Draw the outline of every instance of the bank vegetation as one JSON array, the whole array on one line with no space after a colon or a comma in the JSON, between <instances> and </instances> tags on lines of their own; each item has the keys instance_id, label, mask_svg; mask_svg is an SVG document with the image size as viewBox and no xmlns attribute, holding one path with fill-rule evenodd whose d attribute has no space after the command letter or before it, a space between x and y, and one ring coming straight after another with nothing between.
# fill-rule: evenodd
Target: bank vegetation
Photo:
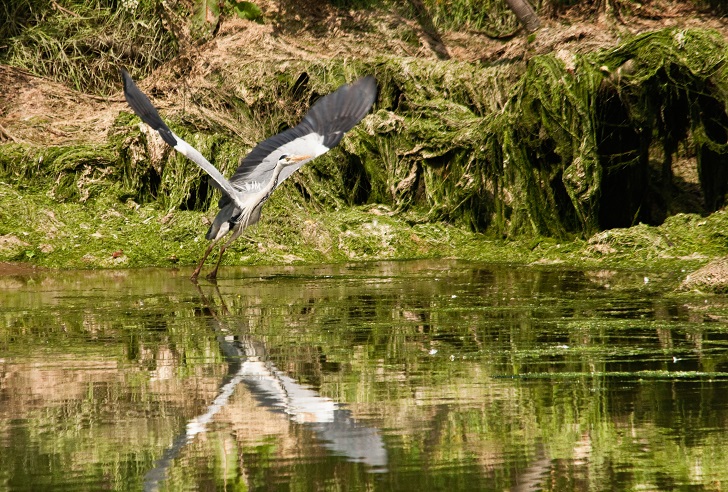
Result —
<instances>
[{"instance_id":1,"label":"bank vegetation","mask_svg":"<svg viewBox=\"0 0 728 492\"><path fill-rule=\"evenodd\" d=\"M728 191L728 80L725 7L717 1L541 0L536 7L541 27L529 34L502 0L370 0L215 2L196 0L95 0L11 0L0 7L0 114L0 260L58 267L100 267L192 264L204 248L204 234L219 197L202 172L146 131L123 101L117 67L125 66L160 108L171 127L228 175L257 141L297 123L314 100L362 74L376 75L380 91L373 112L334 150L295 175L269 200L262 221L225 261L232 263L330 262L419 257L452 257L490 261L563 263L582 266L633 266L690 270L728 254L725 196Z\"/></svg>"}]
</instances>

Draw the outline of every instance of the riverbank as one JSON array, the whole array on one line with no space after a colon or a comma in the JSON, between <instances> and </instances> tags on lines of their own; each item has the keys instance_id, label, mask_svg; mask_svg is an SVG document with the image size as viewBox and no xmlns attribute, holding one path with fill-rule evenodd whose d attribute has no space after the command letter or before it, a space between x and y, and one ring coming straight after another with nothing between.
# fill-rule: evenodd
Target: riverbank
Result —
<instances>
[{"instance_id":1,"label":"riverbank","mask_svg":"<svg viewBox=\"0 0 728 492\"><path fill-rule=\"evenodd\" d=\"M531 37L511 26L512 36L496 36L475 28L428 25L421 17L369 8L343 8L256 2L263 16L253 21L228 13L217 18L215 31L194 34L179 11L173 23L154 24L160 33L139 43L176 39L166 55L145 65L118 55L137 76L174 130L196 146L228 175L254 143L297 122L315 99L363 73L375 73L381 88L374 111L336 149L295 174L270 198L260 224L232 246L223 264L292 264L424 258L454 258L485 262L562 264L582 268L639 268L690 272L728 253L724 200L727 183L720 169L728 154L720 136L726 129L726 27L721 16L694 3L649 2L642 10L621 7L615 12L561 9L544 19L544 27ZM203 238L219 197L200 170L143 131L122 98L112 59L89 80L76 84L62 72L39 77L44 61L22 68L18 57L7 56L0 68L0 82L7 89L0 97L0 261L56 268L115 268L194 265L208 242ZM18 36L5 54L21 53L16 42L30 48L34 38ZM51 18L79 21L59 10ZM162 18L153 10L144 10L151 20Z\"/></svg>"}]
</instances>

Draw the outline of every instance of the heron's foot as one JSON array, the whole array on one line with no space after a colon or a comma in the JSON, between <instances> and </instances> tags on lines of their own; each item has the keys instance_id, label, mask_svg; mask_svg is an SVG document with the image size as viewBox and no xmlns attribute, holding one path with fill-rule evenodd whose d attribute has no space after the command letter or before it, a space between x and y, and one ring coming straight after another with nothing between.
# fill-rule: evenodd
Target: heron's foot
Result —
<instances>
[{"instance_id":1,"label":"heron's foot","mask_svg":"<svg viewBox=\"0 0 728 492\"><path fill-rule=\"evenodd\" d=\"M217 268L206 275L206 277L208 280L215 281L217 276Z\"/></svg>"}]
</instances>

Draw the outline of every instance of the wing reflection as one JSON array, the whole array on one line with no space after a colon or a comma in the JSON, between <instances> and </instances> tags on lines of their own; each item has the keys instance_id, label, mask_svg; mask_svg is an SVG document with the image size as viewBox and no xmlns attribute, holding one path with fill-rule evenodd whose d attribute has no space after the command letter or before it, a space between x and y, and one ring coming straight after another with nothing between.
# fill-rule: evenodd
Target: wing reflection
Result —
<instances>
[{"instance_id":1,"label":"wing reflection","mask_svg":"<svg viewBox=\"0 0 728 492\"><path fill-rule=\"evenodd\" d=\"M246 344L246 358L241 367L242 380L246 385L251 393L260 404L274 411L283 411L294 422L311 426L314 430L325 448L351 461L364 463L381 471L387 464L387 452L378 430L358 423L348 410L343 409L331 399L321 396L314 390L304 387L267 360L262 344Z\"/></svg>"},{"instance_id":2,"label":"wing reflection","mask_svg":"<svg viewBox=\"0 0 728 492\"><path fill-rule=\"evenodd\" d=\"M335 402L302 385L275 366L269 359L265 344L247 335L233 336L224 319L228 311L216 285L215 291L221 301L221 316L199 286L195 284L209 315L210 322L228 366L228 372L223 380L216 397L204 413L189 420L183 433L176 437L173 443L145 476L143 490L156 490L182 449L199 434L204 433L216 414L226 406L230 397L241 382L260 405L272 411L285 413L291 421L311 428L325 449L352 462L362 463L370 467L372 472L385 472L388 461L388 454L378 429L366 426L356 421L348 410L342 408Z\"/></svg>"}]
</instances>

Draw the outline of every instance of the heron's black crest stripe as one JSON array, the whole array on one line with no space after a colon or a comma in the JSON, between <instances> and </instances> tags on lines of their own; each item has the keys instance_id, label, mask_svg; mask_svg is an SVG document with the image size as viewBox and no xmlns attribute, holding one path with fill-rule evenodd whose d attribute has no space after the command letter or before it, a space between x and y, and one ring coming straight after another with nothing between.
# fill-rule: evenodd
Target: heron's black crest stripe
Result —
<instances>
[{"instance_id":1,"label":"heron's black crest stripe","mask_svg":"<svg viewBox=\"0 0 728 492\"><path fill-rule=\"evenodd\" d=\"M122 76L125 96L127 102L133 110L145 123L158 132L165 142L174 148L177 144L177 141L168 126L164 123L155 107L152 104L145 94L140 91L127 71L122 68L120 70Z\"/></svg>"}]
</instances>

